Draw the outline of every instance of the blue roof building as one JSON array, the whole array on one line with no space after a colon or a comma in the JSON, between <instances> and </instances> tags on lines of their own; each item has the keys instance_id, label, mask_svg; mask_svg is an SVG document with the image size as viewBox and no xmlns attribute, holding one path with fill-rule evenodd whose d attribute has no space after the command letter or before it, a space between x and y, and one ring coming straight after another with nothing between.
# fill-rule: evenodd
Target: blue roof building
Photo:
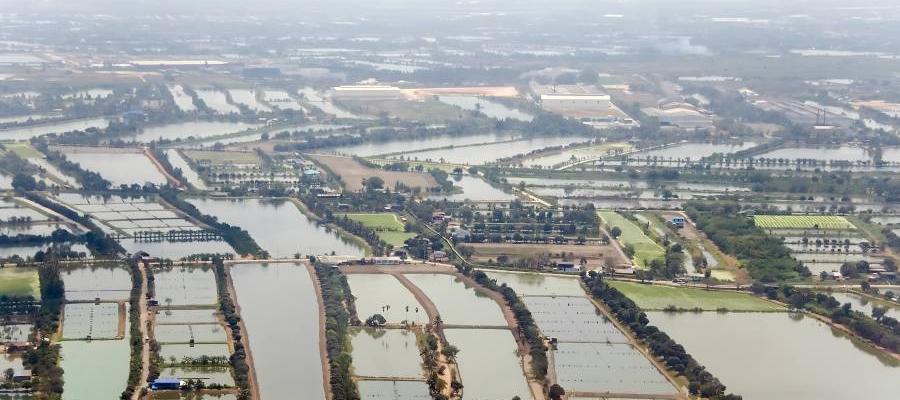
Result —
<instances>
[{"instance_id":1,"label":"blue roof building","mask_svg":"<svg viewBox=\"0 0 900 400\"><path fill-rule=\"evenodd\" d=\"M150 386L152 390L180 390L182 385L182 381L176 377L160 377L152 382Z\"/></svg>"}]
</instances>

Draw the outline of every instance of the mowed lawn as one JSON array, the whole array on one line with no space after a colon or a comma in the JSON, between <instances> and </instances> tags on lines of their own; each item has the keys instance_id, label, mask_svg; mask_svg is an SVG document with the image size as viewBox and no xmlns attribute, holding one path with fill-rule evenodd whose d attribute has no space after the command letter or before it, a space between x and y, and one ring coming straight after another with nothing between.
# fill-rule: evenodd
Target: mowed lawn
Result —
<instances>
[{"instance_id":1,"label":"mowed lawn","mask_svg":"<svg viewBox=\"0 0 900 400\"><path fill-rule=\"evenodd\" d=\"M31 296L36 299L40 299L40 287L38 273L37 269L29 268L5 267L0 270L0 295L13 296Z\"/></svg>"},{"instance_id":2,"label":"mowed lawn","mask_svg":"<svg viewBox=\"0 0 900 400\"><path fill-rule=\"evenodd\" d=\"M416 233L410 232L404 232L405 224L393 213L363 213L359 214L345 214L348 218L361 223L368 228L374 230L381 239L397 248L402 247L407 239L414 237Z\"/></svg>"},{"instance_id":3,"label":"mowed lawn","mask_svg":"<svg viewBox=\"0 0 900 400\"><path fill-rule=\"evenodd\" d=\"M832 230L853 230L857 228L843 216L798 215L755 215L754 222L758 227L766 229L809 229Z\"/></svg>"},{"instance_id":4,"label":"mowed lawn","mask_svg":"<svg viewBox=\"0 0 900 400\"><path fill-rule=\"evenodd\" d=\"M718 291L712 291L695 288L663 286L619 281L608 281L610 285L618 289L644 310L662 310L670 306L682 309L693 309L698 308L709 311L724 308L730 311L784 311L784 309L772 303L745 293Z\"/></svg>"},{"instance_id":5,"label":"mowed lawn","mask_svg":"<svg viewBox=\"0 0 900 400\"><path fill-rule=\"evenodd\" d=\"M622 232L618 239L623 246L629 244L633 246L635 251L633 262L640 267L645 268L649 265L650 261L656 258L663 258L665 254L664 248L645 235L641 228L631 221L619 214L613 211L598 211L598 214L603 220L610 230L614 227L619 227Z\"/></svg>"}]
</instances>

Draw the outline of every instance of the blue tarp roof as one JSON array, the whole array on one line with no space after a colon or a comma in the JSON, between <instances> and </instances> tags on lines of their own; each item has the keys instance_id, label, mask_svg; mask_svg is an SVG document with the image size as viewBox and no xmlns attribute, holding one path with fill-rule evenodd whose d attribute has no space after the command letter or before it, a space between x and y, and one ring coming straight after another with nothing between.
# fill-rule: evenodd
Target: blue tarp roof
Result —
<instances>
[{"instance_id":1,"label":"blue tarp roof","mask_svg":"<svg viewBox=\"0 0 900 400\"><path fill-rule=\"evenodd\" d=\"M180 384L180 379L176 377L159 377L152 383L157 384Z\"/></svg>"}]
</instances>

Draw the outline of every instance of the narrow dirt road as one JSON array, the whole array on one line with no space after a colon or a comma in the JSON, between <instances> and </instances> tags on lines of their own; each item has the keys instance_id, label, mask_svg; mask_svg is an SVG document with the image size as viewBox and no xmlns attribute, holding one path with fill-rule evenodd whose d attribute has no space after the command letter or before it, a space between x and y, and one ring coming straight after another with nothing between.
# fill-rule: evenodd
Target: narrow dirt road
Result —
<instances>
[{"instance_id":1,"label":"narrow dirt road","mask_svg":"<svg viewBox=\"0 0 900 400\"><path fill-rule=\"evenodd\" d=\"M141 362L142 365L140 378L132 395L132 400L140 399L142 390L148 384L150 361L150 343L144 339L149 337L148 326L149 314L147 296L148 290L148 282L146 268L143 263L138 263L138 267L140 272L142 281L139 302L140 314L139 322L140 326L141 338L144 342L142 347Z\"/></svg>"}]
</instances>

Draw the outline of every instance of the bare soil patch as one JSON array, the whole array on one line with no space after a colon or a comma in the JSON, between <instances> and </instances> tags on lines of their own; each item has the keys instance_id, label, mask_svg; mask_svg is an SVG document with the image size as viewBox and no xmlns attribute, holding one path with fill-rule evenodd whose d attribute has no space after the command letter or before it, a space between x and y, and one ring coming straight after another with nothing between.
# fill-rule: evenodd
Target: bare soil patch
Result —
<instances>
[{"instance_id":1,"label":"bare soil patch","mask_svg":"<svg viewBox=\"0 0 900 400\"><path fill-rule=\"evenodd\" d=\"M320 164L339 177L347 190L357 192L363 189L363 180L375 177L381 178L385 182L385 187L392 190L398 182L411 188L419 187L425 190L438 187L436 180L430 175L425 173L390 171L367 167L350 157L327 155L309 155L313 160Z\"/></svg>"}]
</instances>

